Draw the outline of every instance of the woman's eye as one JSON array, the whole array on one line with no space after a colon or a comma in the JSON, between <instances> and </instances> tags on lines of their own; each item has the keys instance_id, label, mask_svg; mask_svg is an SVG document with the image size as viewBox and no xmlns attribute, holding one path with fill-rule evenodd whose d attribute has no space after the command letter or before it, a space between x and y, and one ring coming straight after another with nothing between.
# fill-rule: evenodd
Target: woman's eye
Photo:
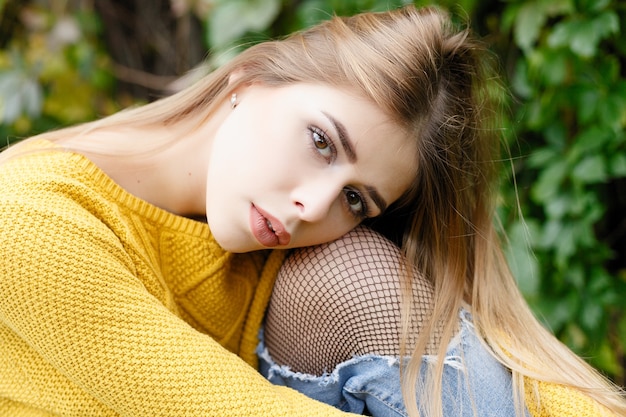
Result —
<instances>
[{"instance_id":1,"label":"woman's eye","mask_svg":"<svg viewBox=\"0 0 626 417\"><path fill-rule=\"evenodd\" d=\"M326 133L322 130L316 127L309 127L314 148L319 154L327 160L332 162L336 154L333 143Z\"/></svg>"},{"instance_id":2,"label":"woman's eye","mask_svg":"<svg viewBox=\"0 0 626 417\"><path fill-rule=\"evenodd\" d=\"M348 188L345 192L345 196L346 202L349 207L350 211L354 214L357 219L361 220L367 216L367 209L365 201L359 192Z\"/></svg>"}]
</instances>

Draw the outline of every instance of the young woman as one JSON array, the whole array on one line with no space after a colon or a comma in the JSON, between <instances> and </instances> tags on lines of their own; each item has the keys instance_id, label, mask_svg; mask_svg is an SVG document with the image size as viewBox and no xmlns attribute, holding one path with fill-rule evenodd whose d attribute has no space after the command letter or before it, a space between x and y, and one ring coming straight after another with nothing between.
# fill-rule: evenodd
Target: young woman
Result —
<instances>
[{"instance_id":1,"label":"young woman","mask_svg":"<svg viewBox=\"0 0 626 417\"><path fill-rule=\"evenodd\" d=\"M432 316L420 330L416 351L406 369L406 406L413 413L418 406L413 383L427 335L441 333L437 346L446 346L457 329L459 307L466 301L480 335L520 382L524 376L545 382L566 383L595 403L620 413L624 408L619 395L530 320L518 335L507 331L521 327L509 310L531 320L504 267L491 227L486 191L492 169L482 149L493 145L484 139L478 103L463 98L481 94L481 61L473 60L475 48L463 32L443 35L439 12L409 9L335 20L281 41L257 45L198 83L177 95L91 123L40 135L4 151L0 158L0 347L0 415L158 416L163 415L343 416L343 412L284 387L272 385L255 370L257 337L275 278L288 249L332 242L368 219L388 213L379 226L387 231L408 219L404 247L411 270L434 284ZM433 377L430 392L443 385ZM415 332L406 326L408 346Z\"/></svg>"},{"instance_id":2,"label":"young woman","mask_svg":"<svg viewBox=\"0 0 626 417\"><path fill-rule=\"evenodd\" d=\"M280 271L270 303L259 353L262 372L275 384L286 385L345 410L377 416L502 416L506 415L569 416L626 415L626 402L621 392L559 342L537 322L519 292L506 263L494 225L494 186L500 157L489 100L487 81L491 74L484 51L466 32L454 30L446 16L436 10L408 8L379 16L367 15L332 21L301 36L301 43L316 46L307 50L307 59L338 69L328 74L325 66L311 66L308 77L331 83L357 85L391 115L417 140L417 175L409 192L380 217L363 221L392 240L385 238L369 228L359 227L336 241L321 246L298 249L289 256ZM402 255L394 243L402 247Z\"/></svg>"}]
</instances>

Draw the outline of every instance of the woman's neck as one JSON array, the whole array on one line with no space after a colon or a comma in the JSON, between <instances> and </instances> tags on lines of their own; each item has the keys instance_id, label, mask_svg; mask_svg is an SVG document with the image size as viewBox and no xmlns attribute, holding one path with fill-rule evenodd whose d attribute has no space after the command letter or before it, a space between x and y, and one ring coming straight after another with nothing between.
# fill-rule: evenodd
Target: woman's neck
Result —
<instances>
[{"instance_id":1,"label":"woman's neck","mask_svg":"<svg viewBox=\"0 0 626 417\"><path fill-rule=\"evenodd\" d=\"M175 127L125 128L121 130L112 127L91 132L75 140L63 141L62 144L83 154L91 160L120 186L137 197L174 214L196 218L203 218L206 214L206 179L210 149L210 137L199 142L197 132Z\"/></svg>"},{"instance_id":2,"label":"woman's neck","mask_svg":"<svg viewBox=\"0 0 626 417\"><path fill-rule=\"evenodd\" d=\"M74 149L88 157L117 183L132 194L152 204L172 213L193 218L204 218L206 214L206 181L213 136L230 110L229 104L225 102L208 118L203 114L170 124L122 126L112 124L99 124L91 131L60 141L63 146Z\"/></svg>"}]
</instances>

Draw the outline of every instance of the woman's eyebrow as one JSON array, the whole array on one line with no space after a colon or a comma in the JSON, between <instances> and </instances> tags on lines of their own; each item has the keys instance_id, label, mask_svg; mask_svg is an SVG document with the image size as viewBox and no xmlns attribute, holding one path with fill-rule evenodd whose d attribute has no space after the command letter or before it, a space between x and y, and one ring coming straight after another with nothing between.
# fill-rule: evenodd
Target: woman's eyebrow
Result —
<instances>
[{"instance_id":1,"label":"woman's eyebrow","mask_svg":"<svg viewBox=\"0 0 626 417\"><path fill-rule=\"evenodd\" d=\"M387 204L378 191L374 187L370 186L366 186L365 189L367 193L371 199L378 208L379 209L381 214L386 210L387 206Z\"/></svg>"},{"instance_id":2,"label":"woman's eyebrow","mask_svg":"<svg viewBox=\"0 0 626 417\"><path fill-rule=\"evenodd\" d=\"M329 114L325 112L322 112L324 115L331 123L337 132L342 146L350 162L353 163L357 161L357 156L354 147L346 129L344 125Z\"/></svg>"},{"instance_id":3,"label":"woman's eyebrow","mask_svg":"<svg viewBox=\"0 0 626 417\"><path fill-rule=\"evenodd\" d=\"M342 146L350 162L354 164L357 160L355 149L344 125L329 114L325 112L322 112L326 118L330 121L334 128L337 132ZM371 186L366 186L365 189L370 198L382 213L387 208L387 204L380 194L377 189Z\"/></svg>"}]
</instances>

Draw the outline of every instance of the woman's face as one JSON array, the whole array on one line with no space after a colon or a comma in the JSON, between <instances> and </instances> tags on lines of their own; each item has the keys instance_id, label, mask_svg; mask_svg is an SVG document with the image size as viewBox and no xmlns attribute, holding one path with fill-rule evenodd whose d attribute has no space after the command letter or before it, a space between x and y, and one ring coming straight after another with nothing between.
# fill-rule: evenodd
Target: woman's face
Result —
<instances>
[{"instance_id":1,"label":"woman's face","mask_svg":"<svg viewBox=\"0 0 626 417\"><path fill-rule=\"evenodd\" d=\"M238 90L238 105L229 112L217 130L211 145L207 184L207 220L214 237L225 249L235 252L245 252L273 247L288 248L314 245L334 240L352 229L365 218L378 216L407 190L416 172L415 145L400 127L391 122L379 108L369 101L347 91L323 85L297 84L279 88L272 88L254 84Z\"/></svg>"}]
</instances>

